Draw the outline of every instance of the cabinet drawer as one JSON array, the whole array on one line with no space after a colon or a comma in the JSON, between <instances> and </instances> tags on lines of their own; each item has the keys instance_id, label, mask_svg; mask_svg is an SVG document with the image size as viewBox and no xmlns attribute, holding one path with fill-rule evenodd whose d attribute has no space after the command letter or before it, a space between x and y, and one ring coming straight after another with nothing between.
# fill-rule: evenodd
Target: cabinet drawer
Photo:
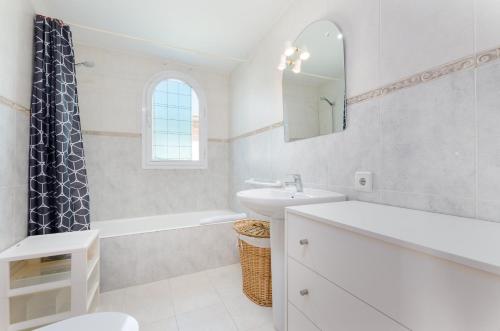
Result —
<instances>
[{"instance_id":1,"label":"cabinet drawer","mask_svg":"<svg viewBox=\"0 0 500 331\"><path fill-rule=\"evenodd\" d=\"M312 322L306 318L304 314L288 302L288 331L320 331Z\"/></svg>"},{"instance_id":2,"label":"cabinet drawer","mask_svg":"<svg viewBox=\"0 0 500 331\"><path fill-rule=\"evenodd\" d=\"M287 247L288 255L292 257L316 271L323 271L320 269L325 268L325 263L335 263L335 261L329 261L333 258L331 252L339 247L335 244L335 233L331 226L314 221L309 220L293 214L288 214L286 226L287 236Z\"/></svg>"},{"instance_id":3,"label":"cabinet drawer","mask_svg":"<svg viewBox=\"0 0 500 331\"><path fill-rule=\"evenodd\" d=\"M288 258L288 300L301 311L316 325L322 330L374 331L401 331L406 329L399 324L337 286L328 281L291 258Z\"/></svg>"},{"instance_id":4,"label":"cabinet drawer","mask_svg":"<svg viewBox=\"0 0 500 331\"><path fill-rule=\"evenodd\" d=\"M500 323L500 276L480 271L446 260L441 259L332 225L311 220L288 212L286 222L287 254L314 271L411 329L430 331L468 331L473 330L498 331ZM300 245L300 240L307 239L307 244Z\"/></svg>"}]
</instances>

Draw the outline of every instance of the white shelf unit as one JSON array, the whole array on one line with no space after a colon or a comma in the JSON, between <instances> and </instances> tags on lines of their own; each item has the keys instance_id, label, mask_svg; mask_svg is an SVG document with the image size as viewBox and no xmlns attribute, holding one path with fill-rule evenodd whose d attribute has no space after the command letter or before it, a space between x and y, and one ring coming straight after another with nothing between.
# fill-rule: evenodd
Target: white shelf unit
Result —
<instances>
[{"instance_id":1,"label":"white shelf unit","mask_svg":"<svg viewBox=\"0 0 500 331\"><path fill-rule=\"evenodd\" d=\"M89 231L71 232L28 237L0 254L0 330L13 331L26 331L65 319L69 317L88 313L94 311L99 299L100 263L100 254L99 233L98 229Z\"/></svg>"}]
</instances>

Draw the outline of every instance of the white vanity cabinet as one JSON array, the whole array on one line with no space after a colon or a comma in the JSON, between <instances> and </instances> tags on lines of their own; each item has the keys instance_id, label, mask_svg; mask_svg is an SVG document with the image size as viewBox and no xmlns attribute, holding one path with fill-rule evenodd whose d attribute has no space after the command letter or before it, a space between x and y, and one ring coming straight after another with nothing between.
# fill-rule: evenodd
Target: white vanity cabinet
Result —
<instances>
[{"instance_id":1,"label":"white vanity cabinet","mask_svg":"<svg viewBox=\"0 0 500 331\"><path fill-rule=\"evenodd\" d=\"M100 277L99 264L100 260L99 235L98 230L62 233L28 237L0 254L0 331L20 331L29 330L64 319L93 311L98 303Z\"/></svg>"},{"instance_id":2,"label":"white vanity cabinet","mask_svg":"<svg viewBox=\"0 0 500 331\"><path fill-rule=\"evenodd\" d=\"M286 265L287 327L288 331L299 330L387 331L394 330L451 331L500 330L500 224L496 223L354 201L287 208L286 216Z\"/></svg>"}]
</instances>

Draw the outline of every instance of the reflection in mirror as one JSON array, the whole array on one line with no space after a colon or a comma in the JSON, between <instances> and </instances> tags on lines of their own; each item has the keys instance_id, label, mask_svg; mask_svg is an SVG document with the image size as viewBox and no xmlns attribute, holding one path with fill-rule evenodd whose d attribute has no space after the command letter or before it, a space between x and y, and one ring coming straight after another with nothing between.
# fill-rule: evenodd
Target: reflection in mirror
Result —
<instances>
[{"instance_id":1,"label":"reflection in mirror","mask_svg":"<svg viewBox=\"0 0 500 331\"><path fill-rule=\"evenodd\" d=\"M306 27L293 43L288 44L282 57L278 69L283 71L283 94L285 141L293 141L341 131L345 129L345 80L344 57L344 38L337 26L330 21L322 20L313 23Z\"/></svg>"}]
</instances>

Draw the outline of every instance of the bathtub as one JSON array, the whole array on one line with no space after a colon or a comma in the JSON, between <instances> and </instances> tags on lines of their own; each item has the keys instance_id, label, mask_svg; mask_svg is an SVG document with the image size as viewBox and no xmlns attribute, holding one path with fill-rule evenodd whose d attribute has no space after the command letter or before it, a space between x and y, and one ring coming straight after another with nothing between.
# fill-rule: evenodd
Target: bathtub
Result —
<instances>
[{"instance_id":1,"label":"bathtub","mask_svg":"<svg viewBox=\"0 0 500 331\"><path fill-rule=\"evenodd\" d=\"M100 229L101 245L101 291L105 291L162 280L168 278L232 264L238 263L239 259L237 244L237 238L230 222L207 225L200 225L200 219L221 215L235 214L229 210L212 210L208 211L175 214L95 222L91 224L92 229Z\"/></svg>"}]
</instances>

